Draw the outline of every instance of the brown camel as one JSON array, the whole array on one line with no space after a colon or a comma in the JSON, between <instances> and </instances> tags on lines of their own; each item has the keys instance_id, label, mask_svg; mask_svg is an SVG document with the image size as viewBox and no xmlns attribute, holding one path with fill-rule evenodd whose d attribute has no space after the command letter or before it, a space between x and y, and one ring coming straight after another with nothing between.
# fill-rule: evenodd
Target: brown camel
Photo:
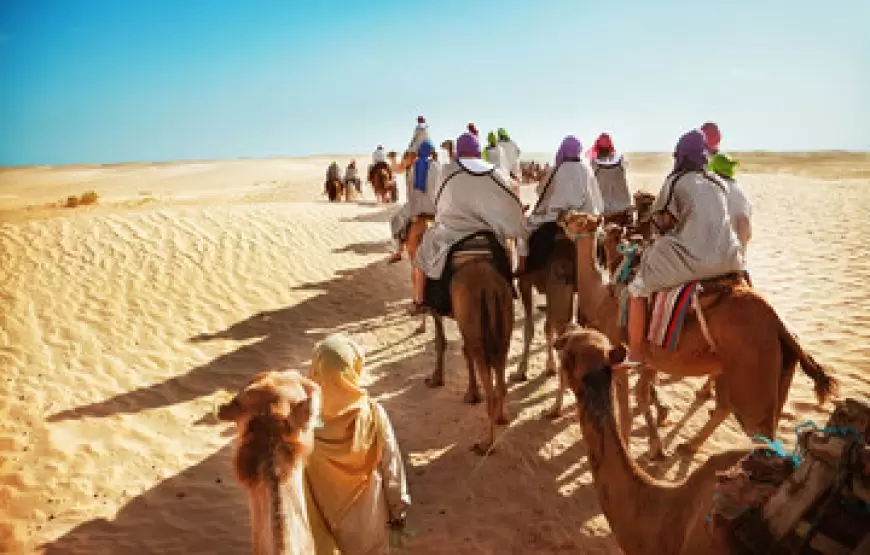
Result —
<instances>
[{"instance_id":1,"label":"brown camel","mask_svg":"<svg viewBox=\"0 0 870 555\"><path fill-rule=\"evenodd\" d=\"M577 399L577 411L588 453L589 464L602 510L618 543L626 555L720 555L740 553L727 534L719 528L708 529L706 519L714 503L714 494L718 483L717 473L730 468L749 452L745 450L730 451L713 455L683 482L674 484L654 479L638 467L629 454L613 413L612 388L613 366L625 359L625 349L621 346L613 348L606 336L594 330L574 327L555 342L561 358L561 371Z\"/></svg>"},{"instance_id":2,"label":"brown camel","mask_svg":"<svg viewBox=\"0 0 870 555\"><path fill-rule=\"evenodd\" d=\"M219 407L218 418L222 421L235 422L237 426L237 443L234 462L236 478L247 490L251 515L251 535L254 555L308 555L316 552L308 516L304 475L305 462L313 447L314 437L314 425L320 412L320 387L295 371L271 371L258 374L228 403Z\"/></svg>"},{"instance_id":3,"label":"brown camel","mask_svg":"<svg viewBox=\"0 0 870 555\"><path fill-rule=\"evenodd\" d=\"M555 375L557 366L553 344L557 336L563 332L567 324L571 322L575 283L575 263L576 249L570 240L560 229L556 236L553 251L543 266L538 269L520 275L518 279L518 288L524 311L523 340L523 349L517 371L511 375L511 381L516 382L526 381L530 347L534 334L533 289L546 296L544 329L547 355L546 369L547 375Z\"/></svg>"},{"instance_id":4,"label":"brown camel","mask_svg":"<svg viewBox=\"0 0 870 555\"><path fill-rule=\"evenodd\" d=\"M491 254L478 251L460 252L454 255L450 293L452 308L451 316L457 322L463 341L463 352L467 367L469 382L464 401L471 404L481 401L476 376L479 376L485 390L489 423L488 434L485 440L474 445L473 450L479 455L487 455L493 451L496 425L503 425L509 423L505 407L507 392L505 374L514 318L512 286L497 270ZM446 344L442 316L433 313L436 330L436 343L437 361L435 370L425 381L428 387L439 387L444 385L443 359Z\"/></svg>"},{"instance_id":5,"label":"brown camel","mask_svg":"<svg viewBox=\"0 0 870 555\"><path fill-rule=\"evenodd\" d=\"M341 179L334 179L326 182L325 191L330 202L340 202L344 196L344 185Z\"/></svg>"},{"instance_id":6,"label":"brown camel","mask_svg":"<svg viewBox=\"0 0 870 555\"><path fill-rule=\"evenodd\" d=\"M663 455L660 437L650 409L650 387L658 370L680 377L709 375L715 379L716 406L707 423L694 438L679 447L685 453L694 453L728 416L734 412L745 433L751 436L760 434L773 439L797 363L813 381L818 402L823 404L835 390L836 382L799 344L767 301L740 279L719 278L704 281L705 290L699 300L706 330L696 312L686 314L677 350L671 352L647 342L645 346L645 361L636 390L639 406L649 428L651 456L655 458ZM622 330L618 323L619 302L618 287L606 285L595 261L595 234L600 222L599 217L570 210L560 217L568 235L575 238L577 252L578 300L583 313L581 323L600 330L614 343L622 343ZM628 438L630 427L628 407L628 386L623 371L616 383L623 435ZM557 396L557 408L561 406L561 391Z\"/></svg>"}]
</instances>

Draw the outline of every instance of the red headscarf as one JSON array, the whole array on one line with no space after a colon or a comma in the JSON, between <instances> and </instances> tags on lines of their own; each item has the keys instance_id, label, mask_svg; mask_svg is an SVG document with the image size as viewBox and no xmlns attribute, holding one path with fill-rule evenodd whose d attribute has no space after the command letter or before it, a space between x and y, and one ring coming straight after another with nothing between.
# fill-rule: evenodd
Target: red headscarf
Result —
<instances>
[{"instance_id":1,"label":"red headscarf","mask_svg":"<svg viewBox=\"0 0 870 555\"><path fill-rule=\"evenodd\" d=\"M612 139L610 135L606 133L602 133L598 137L593 146L589 151L589 157L593 159L597 158L599 149L605 149L611 151L612 154L615 149Z\"/></svg>"},{"instance_id":2,"label":"red headscarf","mask_svg":"<svg viewBox=\"0 0 870 555\"><path fill-rule=\"evenodd\" d=\"M719 150L719 146L721 139L721 134L717 125L713 122L707 122L702 125L701 130L703 132L708 150L715 153Z\"/></svg>"},{"instance_id":3,"label":"red headscarf","mask_svg":"<svg viewBox=\"0 0 870 555\"><path fill-rule=\"evenodd\" d=\"M425 122L425 118L422 116L418 116L417 121L418 124L424 124Z\"/></svg>"},{"instance_id":4,"label":"red headscarf","mask_svg":"<svg viewBox=\"0 0 870 555\"><path fill-rule=\"evenodd\" d=\"M467 131L476 136L479 136L479 132L474 123L470 122L467 126Z\"/></svg>"}]
</instances>

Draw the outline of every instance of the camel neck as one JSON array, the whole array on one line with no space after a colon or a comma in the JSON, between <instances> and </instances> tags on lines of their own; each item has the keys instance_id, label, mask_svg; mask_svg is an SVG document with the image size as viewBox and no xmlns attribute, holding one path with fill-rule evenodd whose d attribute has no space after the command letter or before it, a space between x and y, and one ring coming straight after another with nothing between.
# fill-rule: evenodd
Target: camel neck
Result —
<instances>
[{"instance_id":1,"label":"camel neck","mask_svg":"<svg viewBox=\"0 0 870 555\"><path fill-rule=\"evenodd\" d=\"M657 483L640 469L631 458L619 434L613 411L611 387L611 369L588 374L584 379L585 395L577 397L584 400L582 406L578 402L578 414L588 452L588 458L600 504L613 532L626 555L651 553L650 541L657 541L657 554L676 553L679 548L668 544L668 539L652 540L642 531L671 529L679 531L682 511L673 504L675 487Z\"/></svg>"},{"instance_id":2,"label":"camel neck","mask_svg":"<svg viewBox=\"0 0 870 555\"><path fill-rule=\"evenodd\" d=\"M608 295L601 273L595 262L595 237L593 233L576 240L577 257L576 258L578 286L578 302L589 322L595 327L602 328L604 323L598 321L598 309L604 301Z\"/></svg>"},{"instance_id":3,"label":"camel neck","mask_svg":"<svg viewBox=\"0 0 870 555\"><path fill-rule=\"evenodd\" d=\"M260 485L249 493L252 516L252 538L254 555L300 555L313 553L314 544L310 528L305 500L304 479L304 464L294 461L294 466L288 475L282 479L274 468L274 464L267 464L266 474Z\"/></svg>"}]
</instances>

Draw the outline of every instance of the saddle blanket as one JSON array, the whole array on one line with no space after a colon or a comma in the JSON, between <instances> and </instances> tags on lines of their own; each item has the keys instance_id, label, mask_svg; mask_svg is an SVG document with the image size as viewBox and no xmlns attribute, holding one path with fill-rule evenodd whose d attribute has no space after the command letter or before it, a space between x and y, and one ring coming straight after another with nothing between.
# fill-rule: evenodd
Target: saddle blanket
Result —
<instances>
[{"instance_id":1,"label":"saddle blanket","mask_svg":"<svg viewBox=\"0 0 870 555\"><path fill-rule=\"evenodd\" d=\"M652 298L650 319L647 339L651 343L671 351L675 350L685 317L691 305L691 299L698 285L699 281L694 281L655 293Z\"/></svg>"}]
</instances>

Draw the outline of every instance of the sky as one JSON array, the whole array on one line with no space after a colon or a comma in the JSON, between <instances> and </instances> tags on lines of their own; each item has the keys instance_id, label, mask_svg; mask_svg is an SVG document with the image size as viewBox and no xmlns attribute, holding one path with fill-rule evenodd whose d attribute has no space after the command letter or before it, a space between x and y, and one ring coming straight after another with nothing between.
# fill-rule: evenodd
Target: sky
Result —
<instances>
[{"instance_id":1,"label":"sky","mask_svg":"<svg viewBox=\"0 0 870 555\"><path fill-rule=\"evenodd\" d=\"M723 2L541 0L441 1L427 2L312 0L0 0L0 165L56 164L284 156L371 151L379 142L396 151L408 145L417 115L426 116L433 139L455 138L471 120L484 132L504 126L524 151L553 152L567 133L588 144L606 130L623 151L670 151L681 133L710 119L721 125L725 150L870 150L870 1L844 0L836 3L799 0L738 0Z\"/></svg>"}]
</instances>

